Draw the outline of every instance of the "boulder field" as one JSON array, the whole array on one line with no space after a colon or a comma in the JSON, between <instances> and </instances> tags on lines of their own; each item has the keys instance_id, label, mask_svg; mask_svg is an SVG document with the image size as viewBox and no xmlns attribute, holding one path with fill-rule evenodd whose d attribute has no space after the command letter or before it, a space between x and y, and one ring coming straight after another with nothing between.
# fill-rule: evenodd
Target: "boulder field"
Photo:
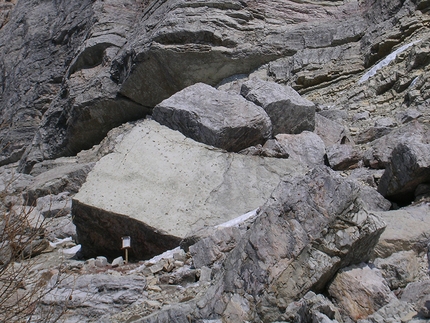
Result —
<instances>
[{"instance_id":1,"label":"boulder field","mask_svg":"<svg viewBox=\"0 0 430 323\"><path fill-rule=\"evenodd\" d=\"M0 0L0 276L17 270L19 284L0 284L0 292L8 298L0 303L0 317L10 320L47 322L57 317L65 322L195 323L272 322L305 323L421 323L430 320L429 266L430 246L430 73L429 0L213 0L86 0L76 1ZM32 306L3 307L20 295L32 295ZM121 241L125 236L132 238L126 260ZM8 286L18 287L8 293Z\"/></svg>"}]
</instances>

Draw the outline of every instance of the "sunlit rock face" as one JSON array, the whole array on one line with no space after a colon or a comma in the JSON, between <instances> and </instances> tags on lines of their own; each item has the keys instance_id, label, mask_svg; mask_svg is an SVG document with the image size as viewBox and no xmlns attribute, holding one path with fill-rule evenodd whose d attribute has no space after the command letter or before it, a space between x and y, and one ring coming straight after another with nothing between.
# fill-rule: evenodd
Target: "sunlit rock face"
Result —
<instances>
[{"instance_id":1,"label":"sunlit rock face","mask_svg":"<svg viewBox=\"0 0 430 323\"><path fill-rule=\"evenodd\" d=\"M248 156L230 153L188 139L181 134L153 121L143 121L136 125L115 148L114 152L105 156L98 162L80 191L73 200L73 214L84 257L96 256L97 252L109 256L121 255L120 244L122 236L132 236L131 256L139 259L149 257L179 245L179 241L189 232L203 227L217 225L239 216L262 205L277 185L281 177L304 171L304 167L291 160Z\"/></svg>"}]
</instances>

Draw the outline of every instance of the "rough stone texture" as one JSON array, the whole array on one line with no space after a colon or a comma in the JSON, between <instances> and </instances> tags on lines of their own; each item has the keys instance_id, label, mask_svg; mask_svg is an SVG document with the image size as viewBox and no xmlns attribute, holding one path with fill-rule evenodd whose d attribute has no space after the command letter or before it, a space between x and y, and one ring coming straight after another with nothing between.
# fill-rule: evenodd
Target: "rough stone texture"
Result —
<instances>
[{"instance_id":1,"label":"rough stone texture","mask_svg":"<svg viewBox=\"0 0 430 323\"><path fill-rule=\"evenodd\" d=\"M279 134L275 137L279 145L289 156L289 158L296 160L304 165L309 165L310 167L318 165L324 165L325 145L321 138L316 134L312 132L307 131L303 131L302 133L294 135L286 134Z\"/></svg>"},{"instance_id":2,"label":"rough stone texture","mask_svg":"<svg viewBox=\"0 0 430 323\"><path fill-rule=\"evenodd\" d=\"M410 142L407 144L400 144L396 146L391 155L391 160L384 173L378 185L378 191L384 196L392 200L401 202L408 201L412 201L414 198L414 192L419 184L429 182L430 180L430 144L422 144L414 142Z\"/></svg>"},{"instance_id":3,"label":"rough stone texture","mask_svg":"<svg viewBox=\"0 0 430 323\"><path fill-rule=\"evenodd\" d=\"M328 288L328 292L353 320L362 319L373 313L396 298L389 288L381 273L376 268L372 268L364 264L343 268L336 276Z\"/></svg>"},{"instance_id":4,"label":"rough stone texture","mask_svg":"<svg viewBox=\"0 0 430 323\"><path fill-rule=\"evenodd\" d=\"M419 253L424 251L429 240L428 232L430 232L430 206L426 203L422 203L418 205L406 207L401 209L383 212L376 212L383 220L387 225L386 229L382 235L375 249L375 253L378 257L385 258L396 252L411 250L414 250Z\"/></svg>"},{"instance_id":5,"label":"rough stone texture","mask_svg":"<svg viewBox=\"0 0 430 323\"><path fill-rule=\"evenodd\" d=\"M68 192L63 192L56 195L48 195L38 198L36 202L36 209L46 218L55 217L59 217L64 216L71 213L72 200Z\"/></svg>"},{"instance_id":6,"label":"rough stone texture","mask_svg":"<svg viewBox=\"0 0 430 323\"><path fill-rule=\"evenodd\" d=\"M174 248L189 231L200 228L205 225L216 225L241 215L262 205L284 175L300 172L301 168L296 162L284 159L268 159L224 152L186 138L178 132L160 125L154 121L143 121L135 126L132 131L125 135L123 140L116 148L115 152L107 155L100 160L73 201L73 214L83 254L87 257L102 254L113 257L121 255L118 246L121 236L128 235L132 237L132 248L129 256L142 257L153 256L165 250Z\"/></svg>"},{"instance_id":7,"label":"rough stone texture","mask_svg":"<svg viewBox=\"0 0 430 323\"><path fill-rule=\"evenodd\" d=\"M412 317L416 317L417 313L414 308L410 303L396 299L394 299L388 304L384 306L377 311L373 314L367 317L366 319L358 320L357 323L385 323L400 322L421 323L421 321L410 320Z\"/></svg>"},{"instance_id":8,"label":"rough stone texture","mask_svg":"<svg viewBox=\"0 0 430 323\"><path fill-rule=\"evenodd\" d=\"M262 144L272 136L272 126L269 118L263 109L239 96L220 91L206 84L199 83L186 88L163 101L154 108L152 119L174 130L178 130L186 136L200 142L230 151L239 151L253 145Z\"/></svg>"},{"instance_id":9,"label":"rough stone texture","mask_svg":"<svg viewBox=\"0 0 430 323\"><path fill-rule=\"evenodd\" d=\"M401 297L401 300L413 304L416 310L422 318L430 318L430 280L423 280L425 281L413 282L406 286Z\"/></svg>"},{"instance_id":10,"label":"rough stone texture","mask_svg":"<svg viewBox=\"0 0 430 323\"><path fill-rule=\"evenodd\" d=\"M430 138L426 132L426 126L425 126L417 122L411 122L404 126L395 130L384 136L371 142L370 147L366 152L364 158L365 165L374 168L386 168L389 164L393 149L400 143L408 144L414 142L421 142L425 143Z\"/></svg>"},{"instance_id":11,"label":"rough stone texture","mask_svg":"<svg viewBox=\"0 0 430 323\"><path fill-rule=\"evenodd\" d=\"M47 287L53 286L55 289L43 297L41 301L42 305L41 309L49 308L56 313L66 308L68 313L62 317L65 319L86 322L89 317L97 318L102 316L107 313L112 313L119 312L139 300L147 287L146 278L139 275L130 275L124 276L100 274L93 274L91 275L72 275L68 277L61 278L58 284L54 285L58 276L54 275Z\"/></svg>"},{"instance_id":12,"label":"rough stone texture","mask_svg":"<svg viewBox=\"0 0 430 323\"><path fill-rule=\"evenodd\" d=\"M224 261L223 269L218 281L198 303L201 316L206 317L211 313L215 313L225 318L232 313L225 312L231 296L237 294L243 295L252 300L252 304L258 304L256 308L249 306L245 314L255 320L272 321L283 320L280 310L306 294L310 290L318 291L323 289L325 285L334 275L338 269L352 263L357 263L369 258L371 249L376 243L385 226L372 214L363 212L355 213L356 207L359 203L360 189L354 183L343 180L325 168L316 168L306 176L284 179L273 193L271 198L254 223Z\"/></svg>"},{"instance_id":13,"label":"rough stone texture","mask_svg":"<svg viewBox=\"0 0 430 323\"><path fill-rule=\"evenodd\" d=\"M316 294L312 292L308 292L303 298L296 302L289 304L285 312L284 316L287 321L296 323L315 322L327 323L334 322L342 322L342 318L339 312L339 309L335 307L333 303L321 294Z\"/></svg>"},{"instance_id":14,"label":"rough stone texture","mask_svg":"<svg viewBox=\"0 0 430 323\"><path fill-rule=\"evenodd\" d=\"M405 287L409 283L414 281L419 275L419 263L417 255L414 251L404 251L395 253L388 257L384 259L378 258L373 261L375 265L381 272L384 278L387 282L391 290Z\"/></svg>"},{"instance_id":15,"label":"rough stone texture","mask_svg":"<svg viewBox=\"0 0 430 323\"><path fill-rule=\"evenodd\" d=\"M314 131L324 142L327 147L336 144L340 144L346 140L346 132L345 127L335 121L331 120L319 113L315 113L315 127Z\"/></svg>"},{"instance_id":16,"label":"rough stone texture","mask_svg":"<svg viewBox=\"0 0 430 323\"><path fill-rule=\"evenodd\" d=\"M273 135L282 134L298 134L304 131L313 131L315 127L315 105L308 100L301 97L295 90L288 86L283 86L274 82L263 81L258 79L252 79L241 85L241 94L248 100L260 106L266 111L272 122L273 128Z\"/></svg>"},{"instance_id":17,"label":"rough stone texture","mask_svg":"<svg viewBox=\"0 0 430 323\"><path fill-rule=\"evenodd\" d=\"M42 173L34 178L34 182L28 187L25 193L25 199L28 205L34 204L38 198L44 196L52 194L56 195L66 191L72 193L78 192L80 188L85 181L88 174L94 166L94 163L89 163L85 164L71 164L55 168L43 173Z\"/></svg>"},{"instance_id":18,"label":"rough stone texture","mask_svg":"<svg viewBox=\"0 0 430 323\"><path fill-rule=\"evenodd\" d=\"M337 144L326 148L326 152L328 162L331 168L335 170L343 170L357 168L359 165L359 163L362 159L363 154L360 148L349 145L341 144Z\"/></svg>"},{"instance_id":19,"label":"rough stone texture","mask_svg":"<svg viewBox=\"0 0 430 323\"><path fill-rule=\"evenodd\" d=\"M214 86L225 78L236 74L247 73L264 64L278 58L291 55L305 48L329 48L326 58L329 62L345 50L348 57L358 52L360 45L348 50L348 42L360 40L369 22L361 13L359 5L354 1L333 6L316 3L297 3L281 0L275 4L265 1L261 3L230 0L221 0L208 6L198 1L184 3L177 0L167 1L157 0L148 5L132 1L97 1L87 4L86 9L65 8L64 12L70 13L70 17L61 21L56 43L62 44L77 34L78 44L71 42L67 64L57 75L58 87L54 90L42 112L31 119L35 127L27 134L26 143L30 142L32 133L40 123L32 148L27 150L21 164L21 170L30 171L32 164L43 159L74 153L101 140L108 127L113 127L125 121L142 117L154 106L178 91L197 82L204 82ZM341 75L362 70L361 61L357 58L355 64ZM20 26L17 22L6 24L13 30ZM39 17L30 10L30 17L37 21ZM371 10L370 5L365 3L362 10ZM50 50L44 57L53 57ZM13 92L10 86L5 93ZM64 20L69 23L63 27Z\"/></svg>"}]
</instances>

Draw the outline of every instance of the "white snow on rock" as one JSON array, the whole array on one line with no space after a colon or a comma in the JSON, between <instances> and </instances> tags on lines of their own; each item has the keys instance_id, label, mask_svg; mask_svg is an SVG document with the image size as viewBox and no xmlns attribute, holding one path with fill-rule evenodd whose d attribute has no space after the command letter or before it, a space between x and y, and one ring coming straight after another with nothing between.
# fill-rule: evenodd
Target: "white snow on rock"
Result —
<instances>
[{"instance_id":1,"label":"white snow on rock","mask_svg":"<svg viewBox=\"0 0 430 323\"><path fill-rule=\"evenodd\" d=\"M391 53L381 61L375 65L368 71L362 76L358 82L360 84L366 81L371 77L375 75L377 71L386 66L395 59L397 55L404 51L413 45L421 41L422 40L416 40L408 44L402 46L397 49L393 52Z\"/></svg>"}]
</instances>

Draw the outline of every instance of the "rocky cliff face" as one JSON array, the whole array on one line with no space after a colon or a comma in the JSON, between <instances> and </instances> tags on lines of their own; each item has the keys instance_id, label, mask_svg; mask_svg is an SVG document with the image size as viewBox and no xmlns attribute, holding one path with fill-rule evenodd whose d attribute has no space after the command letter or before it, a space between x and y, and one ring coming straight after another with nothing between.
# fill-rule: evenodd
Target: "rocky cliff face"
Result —
<instances>
[{"instance_id":1,"label":"rocky cliff face","mask_svg":"<svg viewBox=\"0 0 430 323\"><path fill-rule=\"evenodd\" d=\"M56 219L41 238L39 246L70 235L81 244L80 257L107 256L110 260L121 255L120 237L132 236L130 258L137 263L122 266L118 257L111 265L102 257L85 262L68 260L68 270L72 278L56 285L40 303L38 309L68 310L66 321L189 322L422 322L430 317L425 285L427 255L430 189L429 1L425 0L276 0L270 1L132 0L54 1L22 0L0 2L0 171L5 200L0 206L8 213L36 204L35 213ZM9 240L1 243L0 266L8 257ZM181 245L168 256L148 258ZM415 297L409 294L412 288L424 289ZM127 283L122 287L117 276L123 276Z\"/></svg>"}]
</instances>

